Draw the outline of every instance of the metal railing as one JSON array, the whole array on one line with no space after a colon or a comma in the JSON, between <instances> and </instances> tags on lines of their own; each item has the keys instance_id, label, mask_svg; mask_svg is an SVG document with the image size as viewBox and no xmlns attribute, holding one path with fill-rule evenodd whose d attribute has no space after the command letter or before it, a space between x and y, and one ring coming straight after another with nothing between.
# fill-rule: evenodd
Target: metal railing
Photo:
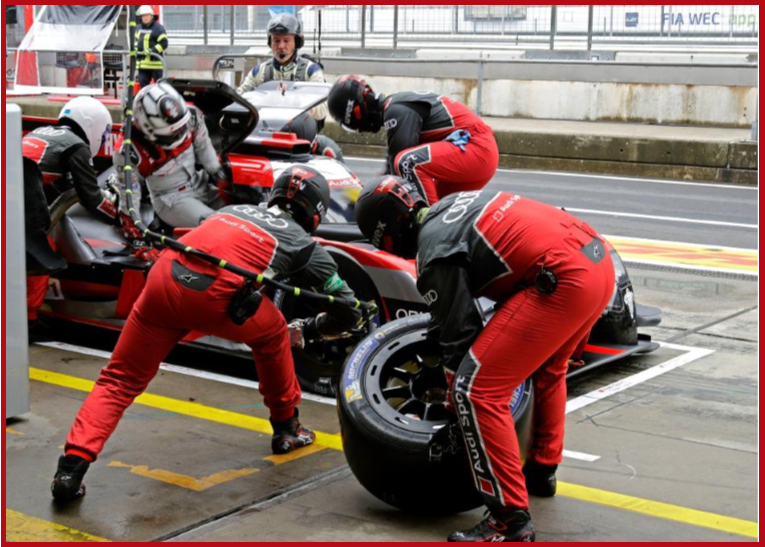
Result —
<instances>
[{"instance_id":1,"label":"metal railing","mask_svg":"<svg viewBox=\"0 0 765 547\"><path fill-rule=\"evenodd\" d=\"M543 5L525 6L513 5L326 5L322 6L298 6L297 16L302 20L306 41L315 42L320 34L325 43L368 48L397 48L403 45L419 47L453 47L460 44L479 43L502 48L533 47L589 50L604 45L682 45L757 46L759 34L759 8L755 5L573 5L569 6ZM264 43L269 15L267 6L251 5L224 6L166 5L163 9L163 21L171 37L214 43Z\"/></svg>"},{"instance_id":2,"label":"metal railing","mask_svg":"<svg viewBox=\"0 0 765 547\"><path fill-rule=\"evenodd\" d=\"M100 81L101 86L105 91L109 82L105 77L105 73L110 70L121 74L120 81L124 90L129 85L128 61L131 54L128 50L108 49L99 54L100 60L98 64L103 76ZM35 53L50 57L51 60L49 64L57 69L66 71L84 66L82 58L87 52L68 51L64 52L52 49L48 50L36 49ZM15 67L15 57L18 53L18 48L7 48L7 61L13 59L13 64L9 64L6 71L6 84L13 81L10 77L10 66ZM162 55L152 52L150 57L162 63L162 78L168 74L166 59ZM71 66L67 66L68 57L72 57ZM38 63L44 66L42 58L38 57ZM116 96L119 89L115 87L114 91ZM107 61L109 57L113 58Z\"/></svg>"}]
</instances>

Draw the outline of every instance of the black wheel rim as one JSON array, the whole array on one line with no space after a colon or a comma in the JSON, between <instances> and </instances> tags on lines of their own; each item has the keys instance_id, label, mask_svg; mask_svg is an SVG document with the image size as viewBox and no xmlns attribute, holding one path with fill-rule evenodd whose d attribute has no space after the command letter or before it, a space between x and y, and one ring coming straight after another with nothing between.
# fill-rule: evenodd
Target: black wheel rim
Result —
<instances>
[{"instance_id":1,"label":"black wheel rim","mask_svg":"<svg viewBox=\"0 0 765 547\"><path fill-rule=\"evenodd\" d=\"M440 352L437 344L428 340L425 328L413 331L383 345L371 360L362 376L368 400L377 414L385 421L402 429L431 435L455 421L456 417L446 410L446 380L442 368L438 366ZM510 407L515 416L528 399L531 383L526 381L515 390Z\"/></svg>"}]
</instances>

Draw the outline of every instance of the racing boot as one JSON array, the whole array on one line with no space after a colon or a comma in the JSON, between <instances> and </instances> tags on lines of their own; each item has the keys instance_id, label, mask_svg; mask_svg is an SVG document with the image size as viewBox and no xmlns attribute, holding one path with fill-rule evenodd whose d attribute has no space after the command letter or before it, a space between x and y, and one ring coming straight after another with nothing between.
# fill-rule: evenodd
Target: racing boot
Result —
<instances>
[{"instance_id":1,"label":"racing boot","mask_svg":"<svg viewBox=\"0 0 765 547\"><path fill-rule=\"evenodd\" d=\"M298 449L314 444L316 437L314 432L305 428L300 424L299 417L299 412L296 408L293 418L281 423L275 423L272 419L271 422L274 432L272 439L272 450L275 455L283 455L288 454Z\"/></svg>"},{"instance_id":2,"label":"racing boot","mask_svg":"<svg viewBox=\"0 0 765 547\"><path fill-rule=\"evenodd\" d=\"M516 510L508 513L496 514L489 512L487 518L471 530L451 533L447 542L535 542L535 531L528 512L521 510Z\"/></svg>"},{"instance_id":3,"label":"racing boot","mask_svg":"<svg viewBox=\"0 0 765 547\"><path fill-rule=\"evenodd\" d=\"M82 482L86 473L89 469L90 463L81 457L70 455L60 457L57 471L51 486L51 491L54 499L58 502L70 502L84 497L86 493L86 489Z\"/></svg>"},{"instance_id":4,"label":"racing boot","mask_svg":"<svg viewBox=\"0 0 765 547\"><path fill-rule=\"evenodd\" d=\"M555 497L557 490L557 479L556 474L558 466L546 466L529 461L523 468L523 472L525 477L527 490L530 496L545 498Z\"/></svg>"},{"instance_id":5,"label":"racing boot","mask_svg":"<svg viewBox=\"0 0 765 547\"><path fill-rule=\"evenodd\" d=\"M525 511L513 511L509 513L498 514L487 513L487 518L471 530L464 532L455 532L449 536L449 542L477 542L481 541L494 543L503 542L537 541L530 515Z\"/></svg>"}]
</instances>

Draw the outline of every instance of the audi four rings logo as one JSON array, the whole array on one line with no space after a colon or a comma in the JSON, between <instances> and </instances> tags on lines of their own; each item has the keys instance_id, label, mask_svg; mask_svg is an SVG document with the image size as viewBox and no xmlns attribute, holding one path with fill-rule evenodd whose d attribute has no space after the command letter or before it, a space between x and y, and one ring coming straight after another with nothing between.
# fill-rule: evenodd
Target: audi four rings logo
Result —
<instances>
[{"instance_id":1,"label":"audi four rings logo","mask_svg":"<svg viewBox=\"0 0 765 547\"><path fill-rule=\"evenodd\" d=\"M444 217L443 222L449 224L459 221L468 211L468 207L481 196L481 192L465 192L459 194L457 198Z\"/></svg>"},{"instance_id":2,"label":"audi four rings logo","mask_svg":"<svg viewBox=\"0 0 765 547\"><path fill-rule=\"evenodd\" d=\"M438 294L435 290L431 290L426 293L423 297L425 301L429 306L438 301Z\"/></svg>"},{"instance_id":3,"label":"audi four rings logo","mask_svg":"<svg viewBox=\"0 0 765 547\"><path fill-rule=\"evenodd\" d=\"M289 225L287 221L283 219L277 218L268 212L258 207L245 205L235 206L233 210L244 215L264 222L273 228L280 229L286 229Z\"/></svg>"}]
</instances>

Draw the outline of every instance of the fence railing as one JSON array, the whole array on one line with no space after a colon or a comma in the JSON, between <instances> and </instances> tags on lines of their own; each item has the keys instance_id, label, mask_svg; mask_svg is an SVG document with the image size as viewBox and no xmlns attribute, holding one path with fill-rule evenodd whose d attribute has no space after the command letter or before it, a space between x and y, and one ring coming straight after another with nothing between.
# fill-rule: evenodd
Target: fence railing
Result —
<instances>
[{"instance_id":1,"label":"fence railing","mask_svg":"<svg viewBox=\"0 0 765 547\"><path fill-rule=\"evenodd\" d=\"M574 5L568 6L546 5L523 6L519 5L327 5L323 6L298 6L297 15L301 19L307 42L321 41L359 47L440 46L474 42L487 43L495 47L530 46L569 49L590 49L610 44L635 45L645 44L688 45L757 45L759 34L759 7L755 5ZM171 36L208 42L243 43L263 41L270 16L266 5L165 5L162 12L163 22Z\"/></svg>"}]
</instances>

